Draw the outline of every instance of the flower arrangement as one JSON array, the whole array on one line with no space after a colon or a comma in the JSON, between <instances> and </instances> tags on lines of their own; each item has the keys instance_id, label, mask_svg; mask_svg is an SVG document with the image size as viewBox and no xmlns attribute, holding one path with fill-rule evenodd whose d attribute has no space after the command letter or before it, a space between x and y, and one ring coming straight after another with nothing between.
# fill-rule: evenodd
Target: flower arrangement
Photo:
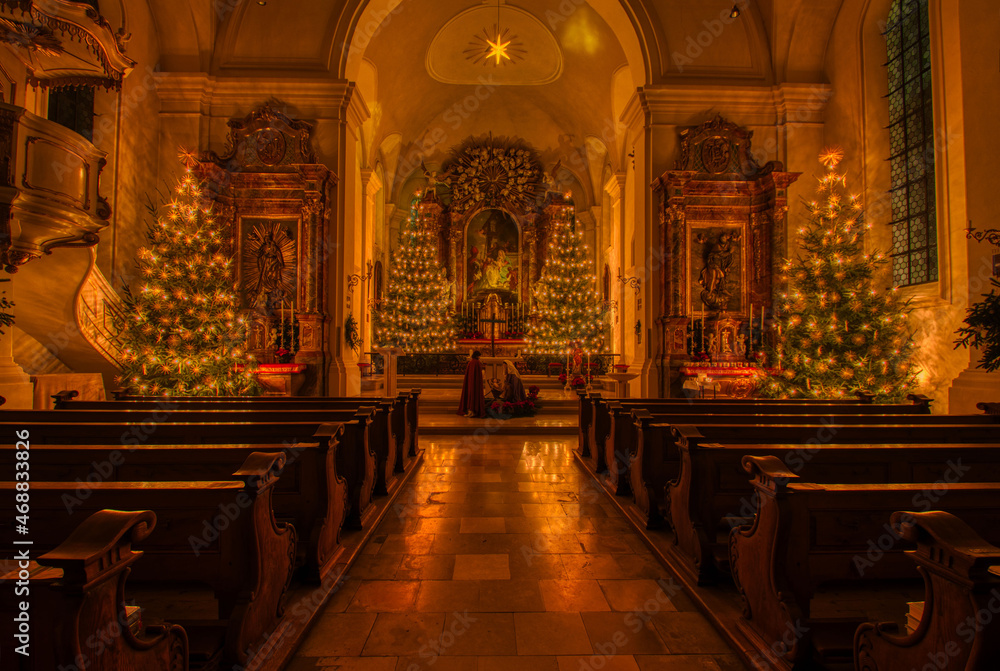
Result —
<instances>
[{"instance_id":1,"label":"flower arrangement","mask_svg":"<svg viewBox=\"0 0 1000 671\"><path fill-rule=\"evenodd\" d=\"M576 387L584 387L588 382L593 380L593 374L589 374L585 376L577 375L571 380L571 386ZM564 373L558 377L560 383L566 385L567 375Z\"/></svg>"},{"instance_id":2,"label":"flower arrangement","mask_svg":"<svg viewBox=\"0 0 1000 671\"><path fill-rule=\"evenodd\" d=\"M499 419L505 419L517 417L533 416L537 410L537 399L539 391L539 386L533 385L528 388L525 401L515 402L502 401L498 399L494 400L487 399L487 409L490 415Z\"/></svg>"},{"instance_id":3,"label":"flower arrangement","mask_svg":"<svg viewBox=\"0 0 1000 671\"><path fill-rule=\"evenodd\" d=\"M460 339L467 340L473 339L476 340L481 340L485 339L485 334L480 331L473 331L475 330L463 332L460 336Z\"/></svg>"}]
</instances>

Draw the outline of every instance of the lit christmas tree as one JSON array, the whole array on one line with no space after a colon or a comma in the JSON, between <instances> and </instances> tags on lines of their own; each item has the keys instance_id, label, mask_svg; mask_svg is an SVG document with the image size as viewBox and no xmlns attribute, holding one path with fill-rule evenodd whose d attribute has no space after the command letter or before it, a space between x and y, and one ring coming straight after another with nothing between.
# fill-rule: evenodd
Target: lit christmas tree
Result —
<instances>
[{"instance_id":1,"label":"lit christmas tree","mask_svg":"<svg viewBox=\"0 0 1000 671\"><path fill-rule=\"evenodd\" d=\"M882 253L864 254L863 245L864 233L872 226L864 221L861 201L847 192L846 177L836 169L843 156L839 150L826 151L820 159L828 169L817 187L822 202L809 203L810 220L797 234L805 256L785 262L781 280L788 283L787 290L776 303L775 344L767 359L772 373L763 380L762 394L769 397L834 399L850 397L855 390L874 394L878 402L900 402L915 386L916 371L911 362L914 344L907 328L907 307L895 288L885 291L878 290L887 260Z\"/></svg>"},{"instance_id":2,"label":"lit christmas tree","mask_svg":"<svg viewBox=\"0 0 1000 671\"><path fill-rule=\"evenodd\" d=\"M176 196L167 206L167 214L163 217L151 207L156 220L147 227L147 246L139 249L137 263L141 281L137 291L126 285L124 291L124 310L118 328L122 354L122 371L118 383L135 394L200 395L249 395L258 393L252 357L246 351L247 331L244 318L238 312L232 259L228 252L229 244L213 219L210 204L203 198L201 189L190 167L178 184Z\"/></svg>"},{"instance_id":3,"label":"lit christmas tree","mask_svg":"<svg viewBox=\"0 0 1000 671\"><path fill-rule=\"evenodd\" d=\"M529 352L539 354L564 354L578 347L584 354L597 353L602 349L604 326L603 321L604 309L596 288L596 277L588 269L591 263L588 247L583 244L583 232L576 226L573 205L563 206L552 224L548 256L542 276L534 290L537 307L537 313L528 336Z\"/></svg>"},{"instance_id":4,"label":"lit christmas tree","mask_svg":"<svg viewBox=\"0 0 1000 671\"><path fill-rule=\"evenodd\" d=\"M392 253L390 273L385 297L375 315L375 341L381 345L401 348L408 353L433 352L447 350L454 340L455 333L448 319L450 288L445 272L438 262L435 226L437 204L431 200L414 200L410 219L400 231L397 249Z\"/></svg>"}]
</instances>

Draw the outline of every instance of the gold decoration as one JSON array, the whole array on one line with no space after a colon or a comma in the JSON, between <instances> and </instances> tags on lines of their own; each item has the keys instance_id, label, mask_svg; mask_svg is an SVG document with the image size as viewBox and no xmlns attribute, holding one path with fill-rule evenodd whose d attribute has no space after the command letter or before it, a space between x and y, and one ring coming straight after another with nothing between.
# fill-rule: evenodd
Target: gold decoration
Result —
<instances>
[{"instance_id":1,"label":"gold decoration","mask_svg":"<svg viewBox=\"0 0 1000 671\"><path fill-rule=\"evenodd\" d=\"M249 304L253 308L264 308L269 302L280 301L294 302L295 294L294 288L296 275L295 244L282 224L278 222L270 221L255 226L247 237L243 258L243 280Z\"/></svg>"}]
</instances>

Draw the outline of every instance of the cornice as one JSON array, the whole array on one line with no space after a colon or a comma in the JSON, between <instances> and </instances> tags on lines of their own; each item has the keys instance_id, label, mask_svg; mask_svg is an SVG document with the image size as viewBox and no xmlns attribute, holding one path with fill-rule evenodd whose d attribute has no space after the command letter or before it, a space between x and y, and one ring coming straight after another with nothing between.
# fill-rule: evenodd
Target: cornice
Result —
<instances>
[{"instance_id":1,"label":"cornice","mask_svg":"<svg viewBox=\"0 0 1000 671\"><path fill-rule=\"evenodd\" d=\"M773 86L663 85L643 87L637 90L624 109L621 121L630 127L641 119L648 125L690 125L710 112L720 113L742 125L763 126L790 123L822 123L826 105L832 95L832 88L826 83L786 83Z\"/></svg>"}]
</instances>

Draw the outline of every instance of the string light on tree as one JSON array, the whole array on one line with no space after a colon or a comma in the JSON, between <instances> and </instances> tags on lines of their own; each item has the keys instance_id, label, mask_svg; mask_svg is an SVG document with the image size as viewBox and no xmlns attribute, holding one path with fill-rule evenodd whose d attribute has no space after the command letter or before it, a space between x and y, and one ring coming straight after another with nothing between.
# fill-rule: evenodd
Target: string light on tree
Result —
<instances>
[{"instance_id":1,"label":"string light on tree","mask_svg":"<svg viewBox=\"0 0 1000 671\"><path fill-rule=\"evenodd\" d=\"M568 206L559 209L552 226L546 264L541 278L534 289L538 315L532 326L527 340L530 352L540 354L563 354L578 347L586 354L599 353L603 345L603 321L605 309L596 288L596 276L588 270L591 263L587 246L583 244L583 233L576 224L574 207Z\"/></svg>"},{"instance_id":2,"label":"string light on tree","mask_svg":"<svg viewBox=\"0 0 1000 671\"><path fill-rule=\"evenodd\" d=\"M122 372L118 378L118 384L137 394L200 395L248 395L258 393L252 356L246 350L247 326L238 309L233 266L228 240L221 233L189 163L164 214L150 206L154 221L146 228L147 245L137 252L137 265L141 280L136 289L125 285L123 298L125 308L117 326L122 350Z\"/></svg>"},{"instance_id":3,"label":"string light on tree","mask_svg":"<svg viewBox=\"0 0 1000 671\"><path fill-rule=\"evenodd\" d=\"M915 346L907 326L908 307L895 288L882 292L876 287L883 281L886 258L882 253L864 254L862 238L871 225L864 223L861 199L847 191L846 176L836 170L844 155L837 149L825 151L819 159L828 168L818 184L819 199L807 205L811 221L797 232L804 255L783 265L781 279L788 284L788 291L777 301L775 345L767 354L771 371L762 373L762 395L777 398L847 398L855 391L871 392L879 402L898 402L914 389L917 372L911 361Z\"/></svg>"},{"instance_id":4,"label":"string light on tree","mask_svg":"<svg viewBox=\"0 0 1000 671\"><path fill-rule=\"evenodd\" d=\"M437 207L433 194L427 193L423 199L415 199L412 205L410 219L400 231L398 245L391 257L391 269L388 280L386 295L374 317L375 339L378 344L400 348L409 353L443 351L450 347L456 335L448 318L450 289L445 272L437 262L437 248L435 236Z\"/></svg>"}]
</instances>

